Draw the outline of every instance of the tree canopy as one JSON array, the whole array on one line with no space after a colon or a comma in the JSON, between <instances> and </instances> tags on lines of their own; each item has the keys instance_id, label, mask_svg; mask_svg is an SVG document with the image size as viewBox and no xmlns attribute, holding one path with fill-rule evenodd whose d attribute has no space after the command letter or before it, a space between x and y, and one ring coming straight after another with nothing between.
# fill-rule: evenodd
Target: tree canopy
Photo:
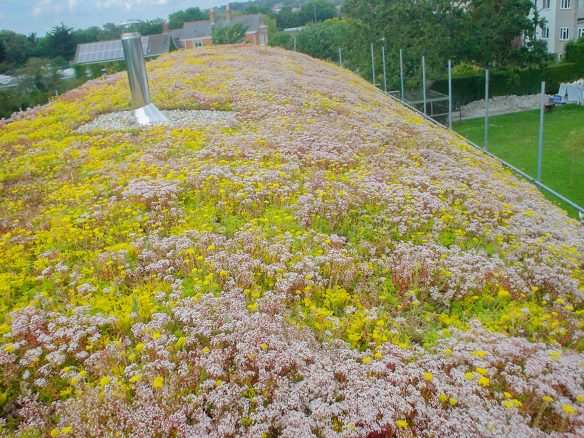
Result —
<instances>
[{"instance_id":1,"label":"tree canopy","mask_svg":"<svg viewBox=\"0 0 584 438\"><path fill-rule=\"evenodd\" d=\"M234 44L242 42L244 38L247 28L245 25L238 23L226 26L221 26L217 25L213 26L212 31L212 40L213 44Z\"/></svg>"},{"instance_id":2,"label":"tree canopy","mask_svg":"<svg viewBox=\"0 0 584 438\"><path fill-rule=\"evenodd\" d=\"M208 13L201 11L201 9L197 7L192 7L184 10L178 11L169 15L168 23L169 29L174 29L181 28L185 22L192 21L204 20L208 19Z\"/></svg>"},{"instance_id":3,"label":"tree canopy","mask_svg":"<svg viewBox=\"0 0 584 438\"><path fill-rule=\"evenodd\" d=\"M66 60L70 60L74 57L76 48L76 43L73 32L73 28L69 27L62 23L58 26L55 26L47 35L46 43L48 55L52 58L62 57Z\"/></svg>"}]
</instances>

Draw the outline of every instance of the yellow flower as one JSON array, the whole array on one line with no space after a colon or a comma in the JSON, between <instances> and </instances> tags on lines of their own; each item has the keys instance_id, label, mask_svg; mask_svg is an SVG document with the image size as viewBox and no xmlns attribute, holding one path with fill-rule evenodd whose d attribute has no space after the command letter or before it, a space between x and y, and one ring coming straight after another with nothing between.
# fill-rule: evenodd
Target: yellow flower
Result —
<instances>
[{"instance_id":1,"label":"yellow flower","mask_svg":"<svg viewBox=\"0 0 584 438\"><path fill-rule=\"evenodd\" d=\"M560 305L565 303L565 300L561 298L558 298L556 301L557 304L561 304Z\"/></svg>"},{"instance_id":2,"label":"yellow flower","mask_svg":"<svg viewBox=\"0 0 584 438\"><path fill-rule=\"evenodd\" d=\"M440 394L439 393L438 398L441 402L445 402L449 400L449 397L445 394Z\"/></svg>"},{"instance_id":3,"label":"yellow flower","mask_svg":"<svg viewBox=\"0 0 584 438\"><path fill-rule=\"evenodd\" d=\"M497 298L503 299L507 298L510 296L510 292L502 288L500 288L497 295L499 297Z\"/></svg>"},{"instance_id":4,"label":"yellow flower","mask_svg":"<svg viewBox=\"0 0 584 438\"><path fill-rule=\"evenodd\" d=\"M138 343L135 348L136 350L140 352L141 351L145 348L145 344L143 343Z\"/></svg>"},{"instance_id":5,"label":"yellow flower","mask_svg":"<svg viewBox=\"0 0 584 438\"><path fill-rule=\"evenodd\" d=\"M569 405L562 405L562 409L566 414L570 415L574 414L575 410L573 406Z\"/></svg>"},{"instance_id":6,"label":"yellow flower","mask_svg":"<svg viewBox=\"0 0 584 438\"><path fill-rule=\"evenodd\" d=\"M490 379L486 377L482 376L478 381L478 384L482 386L486 387L490 385Z\"/></svg>"},{"instance_id":7,"label":"yellow flower","mask_svg":"<svg viewBox=\"0 0 584 438\"><path fill-rule=\"evenodd\" d=\"M6 353L10 353L14 352L15 348L13 344L9 344L4 347L4 351L8 352Z\"/></svg>"},{"instance_id":8,"label":"yellow flower","mask_svg":"<svg viewBox=\"0 0 584 438\"><path fill-rule=\"evenodd\" d=\"M210 352L210 349L208 347L204 347L202 350L202 352L206 354Z\"/></svg>"},{"instance_id":9,"label":"yellow flower","mask_svg":"<svg viewBox=\"0 0 584 438\"><path fill-rule=\"evenodd\" d=\"M512 394L506 391L502 394L504 394L505 398L511 398L512 396Z\"/></svg>"},{"instance_id":10,"label":"yellow flower","mask_svg":"<svg viewBox=\"0 0 584 438\"><path fill-rule=\"evenodd\" d=\"M374 353L374 358L377 359L381 359L383 357L382 353L378 352Z\"/></svg>"},{"instance_id":11,"label":"yellow flower","mask_svg":"<svg viewBox=\"0 0 584 438\"><path fill-rule=\"evenodd\" d=\"M156 389L162 388L164 384L164 378L161 376L156 376L153 381L152 386Z\"/></svg>"},{"instance_id":12,"label":"yellow flower","mask_svg":"<svg viewBox=\"0 0 584 438\"><path fill-rule=\"evenodd\" d=\"M485 351L479 350L477 351L473 351L471 354L471 355L480 357L484 357L487 353Z\"/></svg>"},{"instance_id":13,"label":"yellow flower","mask_svg":"<svg viewBox=\"0 0 584 438\"><path fill-rule=\"evenodd\" d=\"M266 351L268 349L268 345L266 343L262 343L260 346L263 351Z\"/></svg>"},{"instance_id":14,"label":"yellow flower","mask_svg":"<svg viewBox=\"0 0 584 438\"><path fill-rule=\"evenodd\" d=\"M55 429L57 428L50 430L50 436L52 437L56 437L58 436L60 432L59 429Z\"/></svg>"},{"instance_id":15,"label":"yellow flower","mask_svg":"<svg viewBox=\"0 0 584 438\"><path fill-rule=\"evenodd\" d=\"M215 380L214 383L215 387L218 387L222 385L223 383L223 381L219 379Z\"/></svg>"},{"instance_id":16,"label":"yellow flower","mask_svg":"<svg viewBox=\"0 0 584 438\"><path fill-rule=\"evenodd\" d=\"M574 309L575 308L571 305L568 305L564 308L568 311L573 311Z\"/></svg>"},{"instance_id":17,"label":"yellow flower","mask_svg":"<svg viewBox=\"0 0 584 438\"><path fill-rule=\"evenodd\" d=\"M84 370L82 370L78 373L81 378L85 378L87 376L87 372Z\"/></svg>"},{"instance_id":18,"label":"yellow flower","mask_svg":"<svg viewBox=\"0 0 584 438\"><path fill-rule=\"evenodd\" d=\"M111 382L111 381L110 377L106 376L105 376L101 378L99 383L103 388L106 385Z\"/></svg>"},{"instance_id":19,"label":"yellow flower","mask_svg":"<svg viewBox=\"0 0 584 438\"><path fill-rule=\"evenodd\" d=\"M408 427L408 423L407 420L403 419L400 419L396 420L396 425L404 429Z\"/></svg>"},{"instance_id":20,"label":"yellow flower","mask_svg":"<svg viewBox=\"0 0 584 438\"><path fill-rule=\"evenodd\" d=\"M510 408L514 406L513 402L510 400L504 400L502 403L503 406L507 408Z\"/></svg>"},{"instance_id":21,"label":"yellow flower","mask_svg":"<svg viewBox=\"0 0 584 438\"><path fill-rule=\"evenodd\" d=\"M130 380L131 383L135 383L141 380L142 379L142 375L140 374L138 374L131 377Z\"/></svg>"},{"instance_id":22,"label":"yellow flower","mask_svg":"<svg viewBox=\"0 0 584 438\"><path fill-rule=\"evenodd\" d=\"M550 403L554 401L553 397L549 396L550 395L546 395L542 397L542 400L546 402Z\"/></svg>"},{"instance_id":23,"label":"yellow flower","mask_svg":"<svg viewBox=\"0 0 584 438\"><path fill-rule=\"evenodd\" d=\"M455 406L458 402L456 398L450 397L449 399L449 403L451 406Z\"/></svg>"},{"instance_id":24,"label":"yellow flower","mask_svg":"<svg viewBox=\"0 0 584 438\"><path fill-rule=\"evenodd\" d=\"M154 339L157 339L161 337L161 334L159 332L155 332L150 336Z\"/></svg>"},{"instance_id":25,"label":"yellow flower","mask_svg":"<svg viewBox=\"0 0 584 438\"><path fill-rule=\"evenodd\" d=\"M561 355L559 352L553 351L549 353L549 356L553 359L558 359L562 356Z\"/></svg>"},{"instance_id":26,"label":"yellow flower","mask_svg":"<svg viewBox=\"0 0 584 438\"><path fill-rule=\"evenodd\" d=\"M465 373L466 380L467 379L472 380L474 377L474 373L470 372L469 372Z\"/></svg>"},{"instance_id":27,"label":"yellow flower","mask_svg":"<svg viewBox=\"0 0 584 438\"><path fill-rule=\"evenodd\" d=\"M452 355L452 351L449 347L448 349L444 350L444 352L447 356L451 356Z\"/></svg>"},{"instance_id":28,"label":"yellow flower","mask_svg":"<svg viewBox=\"0 0 584 438\"><path fill-rule=\"evenodd\" d=\"M362 361L364 364L368 364L373 360L369 357L366 357L365 358L364 357Z\"/></svg>"},{"instance_id":29,"label":"yellow flower","mask_svg":"<svg viewBox=\"0 0 584 438\"><path fill-rule=\"evenodd\" d=\"M584 395L577 395L576 398L577 402L581 402L580 403L584 402Z\"/></svg>"},{"instance_id":30,"label":"yellow flower","mask_svg":"<svg viewBox=\"0 0 584 438\"><path fill-rule=\"evenodd\" d=\"M479 374L484 375L486 375L487 374L487 370L485 368L477 367L476 370Z\"/></svg>"},{"instance_id":31,"label":"yellow flower","mask_svg":"<svg viewBox=\"0 0 584 438\"><path fill-rule=\"evenodd\" d=\"M423 375L424 380L428 381L432 381L433 378L433 374L429 372L425 372Z\"/></svg>"},{"instance_id":32,"label":"yellow flower","mask_svg":"<svg viewBox=\"0 0 584 438\"><path fill-rule=\"evenodd\" d=\"M66 426L61 429L61 433L65 434L69 434L71 432L73 428L70 426Z\"/></svg>"},{"instance_id":33,"label":"yellow flower","mask_svg":"<svg viewBox=\"0 0 584 438\"><path fill-rule=\"evenodd\" d=\"M180 349L181 349L185 346L187 341L185 337L180 337L175 343L174 345L177 350Z\"/></svg>"}]
</instances>

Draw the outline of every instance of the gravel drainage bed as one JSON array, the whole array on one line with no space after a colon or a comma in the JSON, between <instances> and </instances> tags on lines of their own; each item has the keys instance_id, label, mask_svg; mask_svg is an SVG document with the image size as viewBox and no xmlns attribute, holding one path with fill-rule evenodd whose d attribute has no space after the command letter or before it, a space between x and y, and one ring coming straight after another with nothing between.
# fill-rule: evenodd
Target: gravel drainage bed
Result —
<instances>
[{"instance_id":1,"label":"gravel drainage bed","mask_svg":"<svg viewBox=\"0 0 584 438\"><path fill-rule=\"evenodd\" d=\"M221 126L230 127L234 124L236 113L227 111L195 110L170 110L166 111L161 111L170 121L170 127L186 127L196 125L200 127L220 125ZM135 122L133 111L123 111L114 113L102 114L90 122L79 127L77 131L84 133L95 131L130 130L144 127Z\"/></svg>"}]
</instances>

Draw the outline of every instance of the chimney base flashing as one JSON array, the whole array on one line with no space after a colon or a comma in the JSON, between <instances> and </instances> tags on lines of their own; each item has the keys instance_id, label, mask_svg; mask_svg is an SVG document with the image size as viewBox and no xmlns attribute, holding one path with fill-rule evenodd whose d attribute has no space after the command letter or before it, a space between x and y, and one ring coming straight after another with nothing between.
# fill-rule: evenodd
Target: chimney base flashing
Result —
<instances>
[{"instance_id":1,"label":"chimney base flashing","mask_svg":"<svg viewBox=\"0 0 584 438\"><path fill-rule=\"evenodd\" d=\"M142 126L159 125L163 125L171 123L168 118L152 103L145 106L134 110L134 117L138 125Z\"/></svg>"}]
</instances>

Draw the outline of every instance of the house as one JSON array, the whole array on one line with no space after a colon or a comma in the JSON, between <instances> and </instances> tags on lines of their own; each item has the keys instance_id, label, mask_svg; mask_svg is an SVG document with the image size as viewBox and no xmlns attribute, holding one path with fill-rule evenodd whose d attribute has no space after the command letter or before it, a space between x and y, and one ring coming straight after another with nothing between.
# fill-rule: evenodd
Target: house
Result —
<instances>
[{"instance_id":1,"label":"house","mask_svg":"<svg viewBox=\"0 0 584 438\"><path fill-rule=\"evenodd\" d=\"M537 9L540 16L547 21L543 28L538 28L537 33L538 38L547 42L548 52L556 54L560 57L564 54L566 45L568 41L578 39L584 36L584 0L535 0Z\"/></svg>"},{"instance_id":2,"label":"house","mask_svg":"<svg viewBox=\"0 0 584 438\"><path fill-rule=\"evenodd\" d=\"M235 24L242 24L247 28L244 41L253 45L266 46L268 41L268 28L263 22L260 14L255 14L240 16L234 16L231 9L228 6L225 11L225 16L218 19L214 8L209 11L209 20L203 20L184 23L183 28L171 31L170 34L177 47L182 48L189 48L213 45L211 35L213 26L227 26Z\"/></svg>"}]
</instances>

